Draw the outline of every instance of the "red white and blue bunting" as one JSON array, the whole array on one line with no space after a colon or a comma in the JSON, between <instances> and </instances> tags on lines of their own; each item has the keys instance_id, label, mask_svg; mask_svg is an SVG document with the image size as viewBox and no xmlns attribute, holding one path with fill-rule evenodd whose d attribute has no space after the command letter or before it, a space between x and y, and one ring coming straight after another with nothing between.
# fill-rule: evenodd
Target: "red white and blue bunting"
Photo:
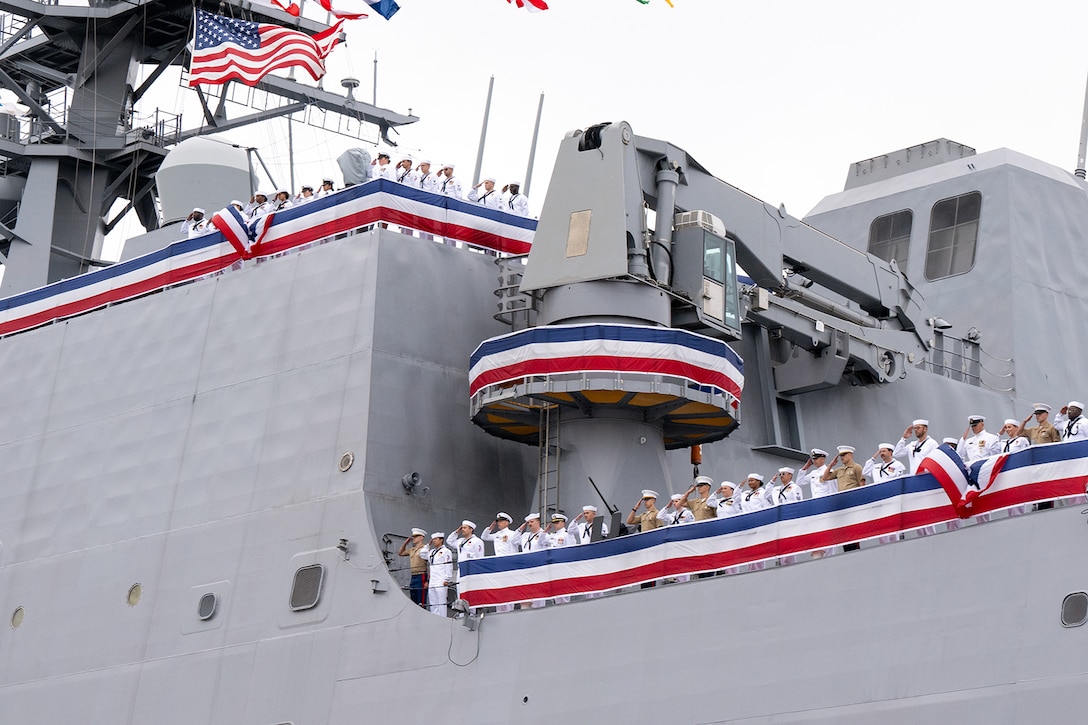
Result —
<instances>
[{"instance_id":1,"label":"red white and blue bunting","mask_svg":"<svg viewBox=\"0 0 1088 725\"><path fill-rule=\"evenodd\" d=\"M504 253L520 254L529 252L537 221L471 203L411 188L388 180L375 180L272 214L249 247L236 238L234 245L218 230L199 237L180 241L152 253L0 300L0 336L18 332L222 271L241 260L276 254L381 221Z\"/></svg>"},{"instance_id":2,"label":"red white and blue bunting","mask_svg":"<svg viewBox=\"0 0 1088 725\"><path fill-rule=\"evenodd\" d=\"M605 591L679 575L713 571L840 545L954 520L960 518L938 478L928 472L913 476L728 518L668 527L580 546L460 562L459 595L474 607ZM1088 440L1033 447L1007 456L986 492L975 499L975 513L1065 497L1083 496L1088 478Z\"/></svg>"},{"instance_id":3,"label":"red white and blue bunting","mask_svg":"<svg viewBox=\"0 0 1088 725\"><path fill-rule=\"evenodd\" d=\"M724 342L683 330L610 324L590 324L531 328L488 340L476 349L470 359L470 396L483 388L530 376L586 372L640 373L680 377L697 386L725 393L732 397L730 404L736 410L743 387L743 364L740 357Z\"/></svg>"}]
</instances>

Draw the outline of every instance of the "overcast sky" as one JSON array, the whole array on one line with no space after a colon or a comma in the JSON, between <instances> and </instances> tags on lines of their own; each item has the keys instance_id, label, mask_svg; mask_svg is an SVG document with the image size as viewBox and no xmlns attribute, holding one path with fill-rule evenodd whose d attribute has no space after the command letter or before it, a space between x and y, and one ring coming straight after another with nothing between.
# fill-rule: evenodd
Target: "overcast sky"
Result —
<instances>
[{"instance_id":1,"label":"overcast sky","mask_svg":"<svg viewBox=\"0 0 1088 725\"><path fill-rule=\"evenodd\" d=\"M841 190L849 163L944 136L984 151L1006 146L1071 170L1075 167L1088 69L1088 3L1055 1L851 2L696 0L649 0L549 0L549 11L532 14L499 0L402 0L402 9L389 22L376 15L346 25L348 43L332 54L324 87L337 91L344 76L360 78L359 98L371 101L374 53L379 54L377 104L422 118L395 137L403 150L438 161L453 161L464 182L472 176L489 76L496 76L484 171L503 182L524 177L538 98L545 95L541 133L529 195L535 215L543 202L558 142L567 131L602 121L628 120L638 134L668 140L688 151L715 175L801 217L825 195ZM296 186L317 180L340 151L358 141L296 131ZM286 123L275 122L244 132L244 142L257 144L286 184ZM177 88L177 102L192 93Z\"/></svg>"}]
</instances>

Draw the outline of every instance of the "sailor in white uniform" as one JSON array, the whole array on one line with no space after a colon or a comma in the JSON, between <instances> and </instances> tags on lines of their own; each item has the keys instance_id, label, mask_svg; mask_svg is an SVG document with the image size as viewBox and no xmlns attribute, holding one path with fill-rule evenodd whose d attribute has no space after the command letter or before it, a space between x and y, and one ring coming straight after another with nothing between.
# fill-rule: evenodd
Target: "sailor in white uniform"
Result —
<instances>
[{"instance_id":1,"label":"sailor in white uniform","mask_svg":"<svg viewBox=\"0 0 1088 725\"><path fill-rule=\"evenodd\" d=\"M540 525L540 514L534 513L525 517L524 522L519 528L520 538L518 543L522 552L531 552L545 549L544 538L544 532Z\"/></svg>"},{"instance_id":2,"label":"sailor in white uniform","mask_svg":"<svg viewBox=\"0 0 1088 725\"><path fill-rule=\"evenodd\" d=\"M982 415L971 415L968 419L968 427L959 440L956 450L966 465L1001 452L997 435L992 434L984 429L985 419Z\"/></svg>"},{"instance_id":3,"label":"sailor in white uniform","mask_svg":"<svg viewBox=\"0 0 1088 725\"><path fill-rule=\"evenodd\" d=\"M579 545L590 543L593 526L597 513L597 507L592 505L587 505L583 507L582 512L573 519L567 527L568 531L574 532ZM609 533L607 521L602 521L601 526L601 538L607 538Z\"/></svg>"},{"instance_id":4,"label":"sailor in white uniform","mask_svg":"<svg viewBox=\"0 0 1088 725\"><path fill-rule=\"evenodd\" d=\"M880 443L876 454L866 461L863 467L863 475L867 480L871 480L875 483L880 483L901 477L906 474L906 467L893 457L895 446L889 443Z\"/></svg>"},{"instance_id":5,"label":"sailor in white uniform","mask_svg":"<svg viewBox=\"0 0 1088 725\"><path fill-rule=\"evenodd\" d=\"M1069 402L1065 408L1054 418L1054 425L1059 431L1062 437L1062 441L1079 440L1088 439L1088 421L1082 415L1084 407L1082 403L1074 400Z\"/></svg>"},{"instance_id":6,"label":"sailor in white uniform","mask_svg":"<svg viewBox=\"0 0 1088 725\"><path fill-rule=\"evenodd\" d=\"M504 512L499 512L491 526L484 530L481 536L482 540L492 542L496 556L507 556L518 552L521 535L518 531L510 528L512 517ZM496 612L508 612L513 610L513 604L500 604L495 606Z\"/></svg>"},{"instance_id":7,"label":"sailor in white uniform","mask_svg":"<svg viewBox=\"0 0 1088 725\"><path fill-rule=\"evenodd\" d=\"M916 419L904 432L902 439L897 443L892 455L897 458L907 458L909 475L915 475L922 460L939 446L936 440L928 436L928 429L929 423L928 419ZM908 441L912 433L916 439L915 443Z\"/></svg>"},{"instance_id":8,"label":"sailor in white uniform","mask_svg":"<svg viewBox=\"0 0 1088 725\"><path fill-rule=\"evenodd\" d=\"M277 211L289 208L293 205L289 194L286 190L280 189L275 192L273 199L269 204L272 211Z\"/></svg>"},{"instance_id":9,"label":"sailor in white uniform","mask_svg":"<svg viewBox=\"0 0 1088 725\"><path fill-rule=\"evenodd\" d=\"M563 514L557 512L552 515L550 524L545 531L545 548L550 549L563 548L577 545L576 535L566 529L567 517ZM570 595L554 596L554 601L558 604L569 603Z\"/></svg>"},{"instance_id":10,"label":"sailor in white uniform","mask_svg":"<svg viewBox=\"0 0 1088 725\"><path fill-rule=\"evenodd\" d=\"M740 512L745 514L763 509L770 505L767 500L767 491L764 487L764 477L757 473L749 473L740 491L734 494L734 503L740 503ZM746 566L750 570L762 570L767 565L765 561L751 563Z\"/></svg>"},{"instance_id":11,"label":"sailor in white uniform","mask_svg":"<svg viewBox=\"0 0 1088 725\"><path fill-rule=\"evenodd\" d=\"M411 177L413 170L413 163L411 157L405 156L398 163L394 171L395 180L399 183L407 185L411 185Z\"/></svg>"},{"instance_id":12,"label":"sailor in white uniform","mask_svg":"<svg viewBox=\"0 0 1088 725\"><path fill-rule=\"evenodd\" d=\"M1005 435L1005 439L999 440L999 453L1014 453L1025 449L1030 446L1030 441L1027 436L1021 435L1017 435L1021 426L1020 422L1013 419L1005 419L1001 431Z\"/></svg>"},{"instance_id":13,"label":"sailor in white uniform","mask_svg":"<svg viewBox=\"0 0 1088 725\"><path fill-rule=\"evenodd\" d=\"M766 491L763 487L764 477L757 473L750 473L742 485L740 494L734 494L734 503L739 497L740 512L745 513L761 510L766 507Z\"/></svg>"},{"instance_id":14,"label":"sailor in white uniform","mask_svg":"<svg viewBox=\"0 0 1088 725\"><path fill-rule=\"evenodd\" d=\"M460 180L454 176L454 164L446 164L442 168L438 177L436 187L436 192L449 197L460 199L463 198L462 186Z\"/></svg>"},{"instance_id":15,"label":"sailor in white uniform","mask_svg":"<svg viewBox=\"0 0 1088 725\"><path fill-rule=\"evenodd\" d=\"M262 191L256 191L250 200L242 210L243 216L250 220L257 216L262 216L268 212L268 201L267 194Z\"/></svg>"},{"instance_id":16,"label":"sailor in white uniform","mask_svg":"<svg viewBox=\"0 0 1088 725\"><path fill-rule=\"evenodd\" d=\"M809 485L811 498L819 498L837 492L837 485L835 480L824 482L821 477L826 470L827 451L814 447L810 452L810 457L801 469L802 476L801 483Z\"/></svg>"},{"instance_id":17,"label":"sailor in white uniform","mask_svg":"<svg viewBox=\"0 0 1088 725\"><path fill-rule=\"evenodd\" d=\"M520 182L512 182L503 187L504 196L502 200L504 210L525 217L529 217L528 201L526 196L520 193Z\"/></svg>"},{"instance_id":18,"label":"sailor in white uniform","mask_svg":"<svg viewBox=\"0 0 1088 725\"><path fill-rule=\"evenodd\" d=\"M186 234L187 238L192 238L200 236L215 230L207 228L212 225L205 218L205 211L203 208L195 207L181 224L180 232Z\"/></svg>"},{"instance_id":19,"label":"sailor in white uniform","mask_svg":"<svg viewBox=\"0 0 1088 725\"><path fill-rule=\"evenodd\" d=\"M330 178L326 177L322 179L322 187L314 194L318 198L322 198L334 193L334 181Z\"/></svg>"},{"instance_id":20,"label":"sailor in white uniform","mask_svg":"<svg viewBox=\"0 0 1088 725\"><path fill-rule=\"evenodd\" d=\"M722 481L719 488L708 498L707 505L716 509L716 518L725 518L737 515L739 512L739 505L734 503L734 493L736 489L736 484L730 481Z\"/></svg>"},{"instance_id":21,"label":"sailor in white uniform","mask_svg":"<svg viewBox=\"0 0 1088 725\"><path fill-rule=\"evenodd\" d=\"M429 159L425 159L420 161L416 169L409 177L409 185L413 186L421 190L433 193L437 193L437 187L438 183L437 176L431 170L431 163Z\"/></svg>"},{"instance_id":22,"label":"sailor in white uniform","mask_svg":"<svg viewBox=\"0 0 1088 725\"><path fill-rule=\"evenodd\" d=\"M794 469L789 467L781 467L771 481L771 486L766 498L766 504L770 507L802 501L803 493L799 485L794 482Z\"/></svg>"},{"instance_id":23,"label":"sailor in white uniform","mask_svg":"<svg viewBox=\"0 0 1088 725\"><path fill-rule=\"evenodd\" d=\"M823 481L823 475L827 468L826 462L828 453L822 449L812 448L809 458L801 469L801 473L807 471L801 480L809 486L810 494L813 499L823 497L837 492L837 479L832 479L827 481ZM826 556L831 556L834 552L833 548L815 550L810 553L813 558L822 558Z\"/></svg>"},{"instance_id":24,"label":"sailor in white uniform","mask_svg":"<svg viewBox=\"0 0 1088 725\"><path fill-rule=\"evenodd\" d=\"M368 173L369 180L384 179L391 181L395 180L394 168L391 163L391 159L388 153L380 152L377 157L371 162L371 166Z\"/></svg>"},{"instance_id":25,"label":"sailor in white uniform","mask_svg":"<svg viewBox=\"0 0 1088 725\"><path fill-rule=\"evenodd\" d=\"M461 526L452 533L447 542L449 546L457 551L458 562L482 558L484 557L484 545L482 540L474 534L476 524L469 520L463 520Z\"/></svg>"},{"instance_id":26,"label":"sailor in white uniform","mask_svg":"<svg viewBox=\"0 0 1088 725\"><path fill-rule=\"evenodd\" d=\"M444 533L431 533L429 544L423 547L419 553L420 558L428 562L428 596L427 601L431 612L440 616L446 616L446 611L448 588L453 578L453 556L451 550L444 545Z\"/></svg>"},{"instance_id":27,"label":"sailor in white uniform","mask_svg":"<svg viewBox=\"0 0 1088 725\"><path fill-rule=\"evenodd\" d=\"M486 208L494 209L498 209L502 208L502 198L499 192L495 188L495 179L492 177L488 177L478 184L471 188L468 194L468 200L481 204Z\"/></svg>"},{"instance_id":28,"label":"sailor in white uniform","mask_svg":"<svg viewBox=\"0 0 1088 725\"><path fill-rule=\"evenodd\" d=\"M693 511L685 506L686 495L678 494L672 494L669 504L658 513L657 518L665 526L673 526L694 523L695 519ZM669 577L667 581L688 582L691 578L689 574L684 574L673 577Z\"/></svg>"},{"instance_id":29,"label":"sailor in white uniform","mask_svg":"<svg viewBox=\"0 0 1088 725\"><path fill-rule=\"evenodd\" d=\"M509 528L513 518L505 512L499 512L491 526L484 530L481 535L482 540L492 542L496 556L505 556L518 553L521 535L517 530Z\"/></svg>"},{"instance_id":30,"label":"sailor in white uniform","mask_svg":"<svg viewBox=\"0 0 1088 725\"><path fill-rule=\"evenodd\" d=\"M658 513L657 518L666 526L693 523L695 520L693 512L688 508L684 506L684 496L680 494L673 494L670 498L669 504Z\"/></svg>"},{"instance_id":31,"label":"sailor in white uniform","mask_svg":"<svg viewBox=\"0 0 1088 725\"><path fill-rule=\"evenodd\" d=\"M890 481L906 475L906 469L905 465L893 457L894 445L890 443L880 443L876 454L865 461L863 468L863 475L866 480L871 480L874 484L878 484ZM883 544L894 542L898 540L898 533L881 535L878 540Z\"/></svg>"}]
</instances>

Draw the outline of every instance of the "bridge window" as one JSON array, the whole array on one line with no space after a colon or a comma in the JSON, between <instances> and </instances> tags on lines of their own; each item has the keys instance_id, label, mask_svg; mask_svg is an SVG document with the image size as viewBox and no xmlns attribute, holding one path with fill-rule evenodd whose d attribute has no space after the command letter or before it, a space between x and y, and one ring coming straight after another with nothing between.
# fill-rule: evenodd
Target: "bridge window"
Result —
<instances>
[{"instance_id":1,"label":"bridge window","mask_svg":"<svg viewBox=\"0 0 1088 725\"><path fill-rule=\"evenodd\" d=\"M908 255L910 238L912 227L913 215L911 210L904 210L879 217L872 222L870 230L868 253L887 261L895 260L901 270L905 271Z\"/></svg>"},{"instance_id":2,"label":"bridge window","mask_svg":"<svg viewBox=\"0 0 1088 725\"><path fill-rule=\"evenodd\" d=\"M981 195L978 191L941 201L934 205L931 213L929 239L925 267L925 278L931 281L968 272L973 266L977 243L981 205Z\"/></svg>"}]
</instances>

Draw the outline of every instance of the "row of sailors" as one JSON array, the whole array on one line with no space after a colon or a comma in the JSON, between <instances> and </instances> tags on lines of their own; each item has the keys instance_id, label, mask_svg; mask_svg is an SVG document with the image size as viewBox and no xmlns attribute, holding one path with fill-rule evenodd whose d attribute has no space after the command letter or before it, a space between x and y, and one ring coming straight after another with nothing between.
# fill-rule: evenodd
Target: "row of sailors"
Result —
<instances>
[{"instance_id":1,"label":"row of sailors","mask_svg":"<svg viewBox=\"0 0 1088 725\"><path fill-rule=\"evenodd\" d=\"M370 180L382 178L418 189L459 199L465 199L462 182L454 174L454 164L436 164L437 172L432 172L431 160L422 160L413 169L413 160L409 157L402 158L396 165L392 165L389 153L380 153L372 163L369 175ZM488 208L505 211L525 217L529 216L528 198L520 190L520 181L511 182L503 186L501 191L497 190L495 177L488 177L468 190L467 199Z\"/></svg>"},{"instance_id":2,"label":"row of sailors","mask_svg":"<svg viewBox=\"0 0 1088 725\"><path fill-rule=\"evenodd\" d=\"M475 535L476 523L466 520L447 538L443 532L428 533L418 528L412 528L412 537L402 545L399 555L410 557L412 576L409 589L413 601L436 614L445 616L448 597L448 587L455 583L454 562L477 559L485 556L484 541L492 541L497 556L584 544L592 539L597 511L596 506L586 506L568 525L566 516L560 513L553 514L550 523L544 528L538 513L529 514L517 529L511 528L514 519L506 512L499 512L489 527L479 536ZM609 528L603 520L600 524L602 536L607 537Z\"/></svg>"},{"instance_id":3,"label":"row of sailors","mask_svg":"<svg viewBox=\"0 0 1088 725\"><path fill-rule=\"evenodd\" d=\"M454 175L454 164L443 165L437 174L432 174L430 161L423 161L413 170L411 158L405 158L395 168L389 165L389 155L382 153L372 164L370 179L384 178L419 189L460 199L464 198L461 182ZM303 204L328 195L335 191L333 180L325 177L316 192L310 184L302 186L300 193L292 198L287 190L279 189L270 194L258 190L245 205L239 200L231 200L230 205L236 208L247 222L276 211ZM501 192L497 191L495 178L488 177L470 189L467 198L487 208L505 211L525 217L529 216L528 199L520 190L520 182L512 182L503 186ZM215 230L202 207L195 207L182 223L180 231L191 239Z\"/></svg>"},{"instance_id":4,"label":"row of sailors","mask_svg":"<svg viewBox=\"0 0 1088 725\"><path fill-rule=\"evenodd\" d=\"M285 189L277 190L270 195L263 191L256 191L246 204L236 199L230 201L229 205L237 209L247 223L273 212L308 202L329 195L335 191L333 179L325 178L316 193L310 185L303 186L300 194L293 198ZM180 231L190 238L201 236L216 230L202 207L195 207L181 224Z\"/></svg>"},{"instance_id":5,"label":"row of sailors","mask_svg":"<svg viewBox=\"0 0 1088 725\"><path fill-rule=\"evenodd\" d=\"M658 492L644 488L639 501L631 510L625 523L642 531L762 510L803 500L802 484L808 484L813 499L865 485L868 481L879 484L907 475L909 468L896 458L907 458L911 475L916 474L921 460L940 445L928 436L928 419L916 419L906 430L898 443L880 443L877 451L861 465L854 461L855 447L839 445L836 456L826 464L828 452L814 447L797 481L793 467L781 467L768 483L760 473L749 473L741 487L724 480L712 494L713 478L700 475L685 493L672 495L668 504L660 511L656 506ZM511 529L513 518L502 511L480 537L475 534L476 524L466 519L447 541L443 533L431 533L428 544L423 544L427 533L417 528L401 548L400 555L412 557L412 582L410 588L414 602L445 616L449 585L454 584L454 548L458 561L485 557L484 541L492 541L496 556L590 543L593 537L597 508L589 504L568 526L566 515L554 513L548 526L542 528L539 513L529 514L517 529ZM1057 427L1047 421L1050 406L1036 402L1031 415L1023 421L1005 419L1001 429L1004 438L985 432L985 416L969 415L967 429L960 438L945 438L942 442L954 447L966 464L989 456L1019 451L1032 444L1088 439L1088 419L1083 418L1084 405L1072 400L1056 417ZM608 537L608 525L601 521L601 536ZM1032 416L1036 418L1036 426L1026 427ZM532 606L544 606L541 600ZM828 552L813 552L821 556Z\"/></svg>"}]
</instances>

